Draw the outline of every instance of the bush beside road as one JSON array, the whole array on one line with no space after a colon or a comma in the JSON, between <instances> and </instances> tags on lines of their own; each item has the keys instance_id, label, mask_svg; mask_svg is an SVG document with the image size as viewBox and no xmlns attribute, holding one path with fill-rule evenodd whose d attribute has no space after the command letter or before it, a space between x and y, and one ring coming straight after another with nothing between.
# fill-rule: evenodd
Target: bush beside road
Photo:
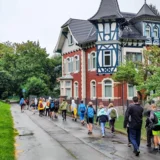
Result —
<instances>
[{"instance_id":1,"label":"bush beside road","mask_svg":"<svg viewBox=\"0 0 160 160\"><path fill-rule=\"evenodd\" d=\"M14 139L14 134L15 136L13 125L13 121L10 109L10 105L2 102L0 102L0 160L15 160L15 149L14 144L15 140Z\"/></svg>"}]
</instances>

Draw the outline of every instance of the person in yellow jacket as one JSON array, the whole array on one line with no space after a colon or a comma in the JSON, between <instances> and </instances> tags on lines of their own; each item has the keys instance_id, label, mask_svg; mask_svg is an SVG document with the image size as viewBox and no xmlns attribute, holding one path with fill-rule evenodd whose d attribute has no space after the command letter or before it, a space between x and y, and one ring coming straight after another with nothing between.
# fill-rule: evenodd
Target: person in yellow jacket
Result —
<instances>
[{"instance_id":1,"label":"person in yellow jacket","mask_svg":"<svg viewBox=\"0 0 160 160\"><path fill-rule=\"evenodd\" d=\"M63 121L66 121L66 115L68 103L67 102L64 98L63 101L60 106L60 110L62 111L62 115Z\"/></svg>"},{"instance_id":2,"label":"person in yellow jacket","mask_svg":"<svg viewBox=\"0 0 160 160\"><path fill-rule=\"evenodd\" d=\"M72 115L72 119L73 121L77 121L77 105L73 99L72 101L71 107Z\"/></svg>"},{"instance_id":3,"label":"person in yellow jacket","mask_svg":"<svg viewBox=\"0 0 160 160\"><path fill-rule=\"evenodd\" d=\"M39 116L41 116L42 118L44 109L43 103L43 100L42 101L41 97L38 104Z\"/></svg>"}]
</instances>

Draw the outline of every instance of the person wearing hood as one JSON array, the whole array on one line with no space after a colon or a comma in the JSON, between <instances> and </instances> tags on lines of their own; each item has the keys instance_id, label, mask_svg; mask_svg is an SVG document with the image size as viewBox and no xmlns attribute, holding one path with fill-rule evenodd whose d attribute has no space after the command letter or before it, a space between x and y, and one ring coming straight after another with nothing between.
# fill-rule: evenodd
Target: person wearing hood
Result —
<instances>
[{"instance_id":1,"label":"person wearing hood","mask_svg":"<svg viewBox=\"0 0 160 160\"><path fill-rule=\"evenodd\" d=\"M107 121L108 123L108 118L106 109L101 101L99 104L99 108L97 116L100 122L102 134L103 139L105 136L105 126Z\"/></svg>"},{"instance_id":2,"label":"person wearing hood","mask_svg":"<svg viewBox=\"0 0 160 160\"><path fill-rule=\"evenodd\" d=\"M71 105L72 119L73 121L77 121L77 106L74 100L73 99Z\"/></svg>"}]
</instances>

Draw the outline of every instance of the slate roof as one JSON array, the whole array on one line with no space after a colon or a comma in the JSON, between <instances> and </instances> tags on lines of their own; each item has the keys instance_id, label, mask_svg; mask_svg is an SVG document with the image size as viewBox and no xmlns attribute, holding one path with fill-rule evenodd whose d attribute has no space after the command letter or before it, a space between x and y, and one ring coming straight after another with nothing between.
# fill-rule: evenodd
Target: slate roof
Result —
<instances>
[{"instance_id":1,"label":"slate roof","mask_svg":"<svg viewBox=\"0 0 160 160\"><path fill-rule=\"evenodd\" d=\"M143 36L142 36L140 32L131 24L129 25L124 28L120 37L120 39L133 39L144 40L147 38Z\"/></svg>"},{"instance_id":2,"label":"slate roof","mask_svg":"<svg viewBox=\"0 0 160 160\"><path fill-rule=\"evenodd\" d=\"M96 29L94 25L87 20L71 19L70 19L61 27L63 28L67 26L70 28L73 35L76 40L79 44L93 41L96 41Z\"/></svg>"},{"instance_id":3,"label":"slate roof","mask_svg":"<svg viewBox=\"0 0 160 160\"><path fill-rule=\"evenodd\" d=\"M101 2L99 8L97 12L94 16L89 19L91 21L92 21L100 19L116 18L121 18L123 17L120 11L119 6L117 0L101 0Z\"/></svg>"},{"instance_id":4,"label":"slate roof","mask_svg":"<svg viewBox=\"0 0 160 160\"><path fill-rule=\"evenodd\" d=\"M121 12L121 13L126 20L128 21L135 17L136 15L136 13L123 12Z\"/></svg>"},{"instance_id":5,"label":"slate roof","mask_svg":"<svg viewBox=\"0 0 160 160\"><path fill-rule=\"evenodd\" d=\"M142 16L143 15L156 16L152 11L149 6L145 3L137 14L136 17Z\"/></svg>"}]
</instances>

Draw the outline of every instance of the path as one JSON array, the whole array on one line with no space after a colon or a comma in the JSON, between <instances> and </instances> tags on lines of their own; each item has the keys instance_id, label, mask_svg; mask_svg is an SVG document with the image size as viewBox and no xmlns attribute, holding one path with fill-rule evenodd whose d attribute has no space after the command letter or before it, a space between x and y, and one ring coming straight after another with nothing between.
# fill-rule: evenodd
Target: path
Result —
<instances>
[{"instance_id":1,"label":"path","mask_svg":"<svg viewBox=\"0 0 160 160\"><path fill-rule=\"evenodd\" d=\"M75 159L84 160L107 160L111 159L116 160L125 160L123 159L129 160L133 159L148 160L154 159L155 160L159 160L160 154L154 154L147 150L145 144L142 144L140 157L135 157L132 151L132 149L127 147L126 137L117 133L114 137L110 134L107 129L107 135L105 139L101 138L100 129L94 126L93 135L88 137L86 127L82 127L79 122L74 122L69 118L67 116L67 121L63 122L60 116L58 121L53 121L46 117L39 117L38 114L34 114L30 111L26 110L25 113L20 113L20 109L18 105L12 105L12 112L14 119L15 123L15 127L17 128L19 132L22 136L17 136L17 145L18 143L17 149L20 153L19 152L18 160L77 160Z\"/></svg>"}]
</instances>

